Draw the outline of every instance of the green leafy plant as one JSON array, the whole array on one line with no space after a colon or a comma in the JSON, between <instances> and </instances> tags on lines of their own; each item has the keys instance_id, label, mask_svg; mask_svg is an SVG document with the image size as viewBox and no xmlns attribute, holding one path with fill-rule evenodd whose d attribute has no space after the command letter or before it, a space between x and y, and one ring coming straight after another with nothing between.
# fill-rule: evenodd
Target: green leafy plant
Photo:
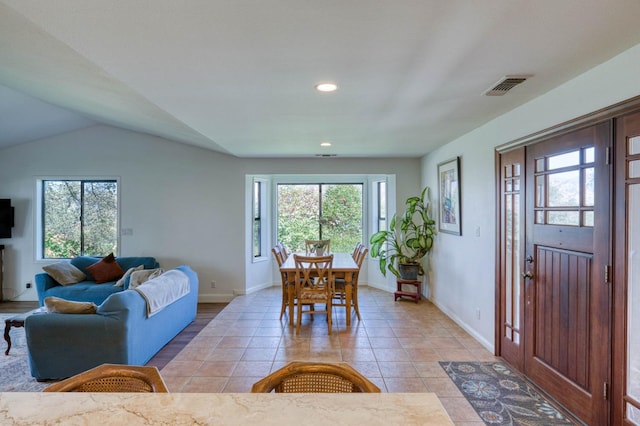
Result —
<instances>
[{"instance_id":1,"label":"green leafy plant","mask_svg":"<svg viewBox=\"0 0 640 426\"><path fill-rule=\"evenodd\" d=\"M395 276L400 277L397 264L419 264L420 275L424 273L420 260L430 252L433 247L434 237L437 232L435 222L432 216L429 187L425 187L422 191L420 196L409 197L405 202L405 210L400 216L394 215L391 220L389 230L381 230L372 235L370 239L371 247L371 257L379 257L379 264L381 272L385 275L388 268Z\"/></svg>"}]
</instances>

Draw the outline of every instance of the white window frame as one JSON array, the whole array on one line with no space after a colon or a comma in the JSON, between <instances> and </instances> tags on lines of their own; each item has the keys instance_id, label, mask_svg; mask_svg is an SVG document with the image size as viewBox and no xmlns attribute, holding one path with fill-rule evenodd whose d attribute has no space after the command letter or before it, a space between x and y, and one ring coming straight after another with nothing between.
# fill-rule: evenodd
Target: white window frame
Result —
<instances>
[{"instance_id":1,"label":"white window frame","mask_svg":"<svg viewBox=\"0 0 640 426\"><path fill-rule=\"evenodd\" d=\"M263 260L269 257L268 240L270 224L269 217L269 210L268 206L269 202L269 183L268 179L254 177L252 181L252 200L251 219L252 223L251 232L251 239L252 257L256 260ZM260 197L259 201L260 207L260 255L258 256L253 255L253 235L254 213L255 209L254 202L254 195L253 191L257 182L260 186Z\"/></svg>"},{"instance_id":2,"label":"white window frame","mask_svg":"<svg viewBox=\"0 0 640 426\"><path fill-rule=\"evenodd\" d=\"M34 252L35 260L39 262L50 262L55 259L44 258L44 249L43 238L44 240L43 217L44 212L42 186L43 181L62 181L66 180L73 181L116 181L118 190L117 195L117 200L116 229L118 229L117 236L117 249L118 253L114 253L115 257L119 255L121 248L121 234L120 229L122 205L121 200L122 187L119 176L38 176L35 180L35 189L34 198L36 208L34 218Z\"/></svg>"},{"instance_id":3,"label":"white window frame","mask_svg":"<svg viewBox=\"0 0 640 426\"><path fill-rule=\"evenodd\" d=\"M369 225L368 227L369 220L367 215L369 195L368 177L365 175L348 175L333 174L329 175L274 175L272 181L272 224L273 222L272 240L277 243L277 214L278 210L277 199L277 188L279 184L362 184L362 234L363 243L368 245L369 231L368 233Z\"/></svg>"},{"instance_id":4,"label":"white window frame","mask_svg":"<svg viewBox=\"0 0 640 426\"><path fill-rule=\"evenodd\" d=\"M270 249L271 221L272 223L271 212L271 184L269 176L247 175L247 235L248 252L252 263L268 261L271 254ZM254 256L253 251L254 200L254 185L256 182L261 184L260 205L260 216L261 220L260 239L261 244L260 249L260 256Z\"/></svg>"}]
</instances>

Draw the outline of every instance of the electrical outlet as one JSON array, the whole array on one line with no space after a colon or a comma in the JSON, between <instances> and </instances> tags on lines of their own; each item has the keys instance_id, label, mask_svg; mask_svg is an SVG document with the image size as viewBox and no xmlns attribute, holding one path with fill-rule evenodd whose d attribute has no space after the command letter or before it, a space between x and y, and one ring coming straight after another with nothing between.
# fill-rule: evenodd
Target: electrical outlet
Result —
<instances>
[{"instance_id":1,"label":"electrical outlet","mask_svg":"<svg viewBox=\"0 0 640 426\"><path fill-rule=\"evenodd\" d=\"M29 282L26 283L26 287L27 289L31 288L32 284Z\"/></svg>"},{"instance_id":2,"label":"electrical outlet","mask_svg":"<svg viewBox=\"0 0 640 426\"><path fill-rule=\"evenodd\" d=\"M211 288L214 289L216 288L216 281L212 280L211 283Z\"/></svg>"},{"instance_id":3,"label":"electrical outlet","mask_svg":"<svg viewBox=\"0 0 640 426\"><path fill-rule=\"evenodd\" d=\"M479 321L481 318L481 313L480 308L476 308L476 316Z\"/></svg>"}]
</instances>

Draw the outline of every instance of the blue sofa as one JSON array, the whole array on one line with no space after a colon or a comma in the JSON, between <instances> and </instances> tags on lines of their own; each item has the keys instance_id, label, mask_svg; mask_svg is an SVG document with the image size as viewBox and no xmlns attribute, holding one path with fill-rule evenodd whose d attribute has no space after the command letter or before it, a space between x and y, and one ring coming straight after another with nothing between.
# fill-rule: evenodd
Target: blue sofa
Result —
<instances>
[{"instance_id":1,"label":"blue sofa","mask_svg":"<svg viewBox=\"0 0 640 426\"><path fill-rule=\"evenodd\" d=\"M51 276L46 273L40 273L35 275L35 284L37 291L40 306L44 306L44 297L53 296L68 300L75 301L92 302L99 305L108 297L112 294L123 291L127 288L128 283L121 287L114 287L115 281L97 284L92 279L90 274L88 273L87 268L102 258L99 257L81 256L71 259L70 263L82 271L87 276L86 280L78 283L64 286L55 281ZM129 268L144 265L144 269L151 269L158 268L159 264L154 257L118 257L116 260L125 273Z\"/></svg>"},{"instance_id":2,"label":"blue sofa","mask_svg":"<svg viewBox=\"0 0 640 426\"><path fill-rule=\"evenodd\" d=\"M195 319L197 309L198 283L198 276L189 266L183 265L177 268L189 277L189 294L175 301L151 317L147 317L147 309L146 302L139 292L133 290L123 291L111 295L99 306L95 314L70 314L50 313L34 314L27 317L25 321L25 329L31 373L37 380L66 378L104 363L144 365L166 344Z\"/></svg>"}]
</instances>

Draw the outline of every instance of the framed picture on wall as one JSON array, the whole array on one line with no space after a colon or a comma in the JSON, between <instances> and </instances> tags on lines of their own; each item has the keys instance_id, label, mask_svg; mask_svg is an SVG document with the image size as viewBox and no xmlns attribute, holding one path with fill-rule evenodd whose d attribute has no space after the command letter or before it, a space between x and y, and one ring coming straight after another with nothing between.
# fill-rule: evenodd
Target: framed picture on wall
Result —
<instances>
[{"instance_id":1,"label":"framed picture on wall","mask_svg":"<svg viewBox=\"0 0 640 426\"><path fill-rule=\"evenodd\" d=\"M438 205L439 207L439 231L457 235L461 235L461 206L460 202L461 196L460 173L459 169L460 161L460 156L455 158L438 164L438 177L439 199Z\"/></svg>"}]
</instances>

